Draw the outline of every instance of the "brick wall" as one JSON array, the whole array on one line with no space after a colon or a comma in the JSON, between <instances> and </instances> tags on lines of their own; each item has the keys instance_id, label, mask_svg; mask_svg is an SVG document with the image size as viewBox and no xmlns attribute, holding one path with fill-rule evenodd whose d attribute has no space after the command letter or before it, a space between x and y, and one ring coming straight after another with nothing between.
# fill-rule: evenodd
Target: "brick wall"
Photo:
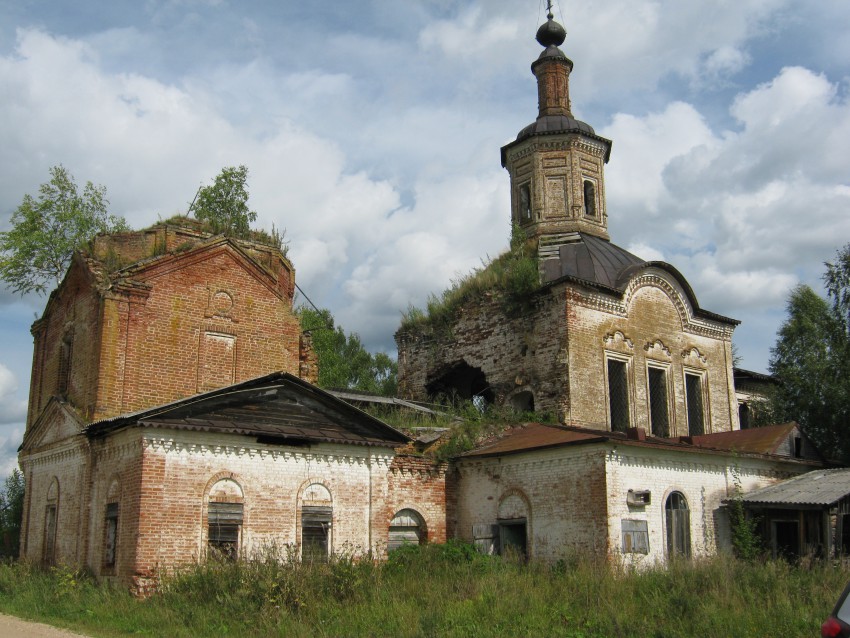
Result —
<instances>
[{"instance_id":1,"label":"brick wall","mask_svg":"<svg viewBox=\"0 0 850 638\"><path fill-rule=\"evenodd\" d=\"M516 496L528 505L524 514L527 519L528 553L531 558L552 562L576 552L595 554L607 552L608 535L606 526L607 510L604 449L586 447L575 447L515 454L500 457L477 459L472 457L456 462L459 475L457 519L457 537L473 541L473 525L495 525L499 519L499 507L508 497ZM502 512L510 518L516 515L511 512Z\"/></svg>"}]
</instances>

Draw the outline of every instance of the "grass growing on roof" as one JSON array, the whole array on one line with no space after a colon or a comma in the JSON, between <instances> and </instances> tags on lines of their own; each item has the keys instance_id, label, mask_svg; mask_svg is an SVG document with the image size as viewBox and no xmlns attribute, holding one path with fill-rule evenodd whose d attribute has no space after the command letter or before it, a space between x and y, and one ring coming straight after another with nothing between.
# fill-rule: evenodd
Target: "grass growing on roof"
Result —
<instances>
[{"instance_id":1,"label":"grass growing on roof","mask_svg":"<svg viewBox=\"0 0 850 638\"><path fill-rule=\"evenodd\" d=\"M490 296L498 299L506 313L513 316L529 309L532 295L540 288L536 253L537 249L535 241L527 239L524 231L515 224L512 229L510 249L472 272L452 282L451 286L440 295L430 295L423 310L411 305L402 317L401 330L421 332L432 334L443 334L449 331L459 311L467 304Z\"/></svg>"}]
</instances>

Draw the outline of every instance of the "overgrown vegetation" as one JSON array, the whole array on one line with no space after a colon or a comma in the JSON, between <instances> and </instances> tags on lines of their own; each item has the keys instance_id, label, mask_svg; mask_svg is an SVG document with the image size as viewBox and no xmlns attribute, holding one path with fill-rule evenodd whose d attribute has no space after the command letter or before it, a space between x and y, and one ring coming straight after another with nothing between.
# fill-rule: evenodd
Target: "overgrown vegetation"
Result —
<instances>
[{"instance_id":1,"label":"overgrown vegetation","mask_svg":"<svg viewBox=\"0 0 850 638\"><path fill-rule=\"evenodd\" d=\"M380 352L373 354L367 351L357 333L345 333L342 327L337 325L330 311L326 309L314 309L303 306L297 310L302 330L311 333L313 347L318 359L318 385L323 388L346 390L354 390L386 396L395 396L397 389L397 363L385 353Z\"/></svg>"},{"instance_id":2,"label":"overgrown vegetation","mask_svg":"<svg viewBox=\"0 0 850 638\"><path fill-rule=\"evenodd\" d=\"M666 568L652 568L638 572L606 565L592 559L568 558L552 567L478 555L467 544L456 543L403 548L382 563L341 557L327 564L304 565L277 552L265 552L255 560L230 563L212 561L187 568L166 578L162 592L144 601L136 601L122 588L99 585L83 574L62 567L45 572L24 564L0 564L0 611L72 628L97 636L157 635L182 636L365 636L426 637L553 636L579 638L598 636L684 637L689 636L784 637L814 636L850 575L848 569L821 564L803 570L779 561L749 563L726 557L694 562L678 561Z\"/></svg>"},{"instance_id":3,"label":"overgrown vegetation","mask_svg":"<svg viewBox=\"0 0 850 638\"><path fill-rule=\"evenodd\" d=\"M430 295L424 310L411 305L403 315L401 329L442 335L449 330L460 309L471 302L489 297L497 298L508 315L520 314L530 308L532 294L540 287L536 254L537 248L536 243L527 239L525 233L518 225L513 225L511 236L510 249L490 262L453 282L451 286L440 295Z\"/></svg>"},{"instance_id":4,"label":"overgrown vegetation","mask_svg":"<svg viewBox=\"0 0 850 638\"><path fill-rule=\"evenodd\" d=\"M17 558L19 553L20 536L23 513L25 486L24 476L16 467L5 480L2 493L0 493L0 558Z\"/></svg>"},{"instance_id":5,"label":"overgrown vegetation","mask_svg":"<svg viewBox=\"0 0 850 638\"><path fill-rule=\"evenodd\" d=\"M734 467L732 473L734 493L728 504L728 509L731 533L731 540L734 553L740 560L753 561L763 556L764 550L761 537L758 531L759 523L758 519L748 514L743 503L743 492L738 468Z\"/></svg>"},{"instance_id":6,"label":"overgrown vegetation","mask_svg":"<svg viewBox=\"0 0 850 638\"><path fill-rule=\"evenodd\" d=\"M770 370L780 381L775 404L776 413L784 416L784 420L796 420L819 449L845 463L850 461L850 243L837 252L834 262L827 262L823 279L827 292L827 300L821 297L808 286L800 285L791 292L787 305L788 318L779 329L776 345L771 349Z\"/></svg>"}]
</instances>

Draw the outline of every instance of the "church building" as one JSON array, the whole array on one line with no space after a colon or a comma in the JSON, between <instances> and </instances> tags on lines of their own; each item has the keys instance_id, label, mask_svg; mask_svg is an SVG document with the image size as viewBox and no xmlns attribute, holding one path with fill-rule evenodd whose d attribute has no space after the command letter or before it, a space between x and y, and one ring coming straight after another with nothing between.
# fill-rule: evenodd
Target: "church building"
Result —
<instances>
[{"instance_id":1,"label":"church building","mask_svg":"<svg viewBox=\"0 0 850 638\"><path fill-rule=\"evenodd\" d=\"M278 245L208 234L193 220L160 223L147 230L97 237L86 251L79 252L32 329L35 343L27 427L18 457L26 482L21 557L38 563L77 565L145 594L164 570L218 553L235 558L278 547L306 560L324 560L332 554L383 556L399 544L466 539L486 553L520 552L532 560L554 561L582 551L649 565L677 556L707 555L731 546L726 500L823 466L823 459L794 423L741 431L733 375L731 337L737 321L702 309L686 279L668 263L642 260L609 241L604 174L612 143L573 117L568 90L573 64L560 49L566 33L550 14L536 36L544 51L531 66L538 83L539 116L500 152L510 177L512 221L533 248L538 284L518 311L495 293L468 302L443 332L405 326L397 333L400 390L410 400L442 393L556 415L559 425L523 424L445 463L420 453L409 436L316 386L317 359L292 307L296 272ZM783 513L772 539L774 551L832 551L831 510L840 497L806 518Z\"/></svg>"}]
</instances>

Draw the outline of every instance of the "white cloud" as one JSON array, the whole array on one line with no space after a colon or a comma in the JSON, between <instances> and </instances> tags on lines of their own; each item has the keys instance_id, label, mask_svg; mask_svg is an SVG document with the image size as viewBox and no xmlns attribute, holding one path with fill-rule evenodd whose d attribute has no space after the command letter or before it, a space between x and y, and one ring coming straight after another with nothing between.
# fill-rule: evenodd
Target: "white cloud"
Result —
<instances>
[{"instance_id":1,"label":"white cloud","mask_svg":"<svg viewBox=\"0 0 850 638\"><path fill-rule=\"evenodd\" d=\"M19 387L18 381L12 371L0 362L0 424L21 423L26 419L27 401L16 398Z\"/></svg>"}]
</instances>

